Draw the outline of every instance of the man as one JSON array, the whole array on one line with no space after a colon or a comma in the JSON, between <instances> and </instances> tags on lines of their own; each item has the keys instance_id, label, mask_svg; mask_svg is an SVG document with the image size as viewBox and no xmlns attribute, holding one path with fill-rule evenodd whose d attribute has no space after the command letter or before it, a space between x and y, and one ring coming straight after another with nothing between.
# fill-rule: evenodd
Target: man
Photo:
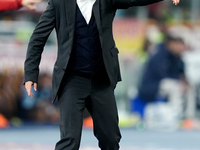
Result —
<instances>
[{"instance_id":1,"label":"man","mask_svg":"<svg viewBox=\"0 0 200 150\"><path fill-rule=\"evenodd\" d=\"M159 92L160 84L163 79L167 79L178 80L182 81L186 84L186 81L184 73L184 64L181 58L181 56L185 50L186 48L184 41L180 38L175 36L169 35L167 35L165 42L165 44L162 44L158 45L156 50L152 55L149 60L144 71L144 72L141 84L139 90L139 97L145 101L147 102L151 102L155 101L158 97L160 93Z\"/></svg>"},{"instance_id":2,"label":"man","mask_svg":"<svg viewBox=\"0 0 200 150\"><path fill-rule=\"evenodd\" d=\"M35 90L37 90L37 80L39 72L39 65L43 48L47 39L54 27L56 31L58 42L58 51L57 60L54 67L53 78L53 99L58 101L60 109L60 125L61 139L56 145L56 150L77 150L79 149L82 126L83 112L84 108L86 107L92 116L94 125L94 134L99 141L99 147L103 150L119 150L119 142L121 137L118 125L118 117L115 99L114 96L114 89L117 82L121 80L118 59L118 50L115 45L112 33L112 23L117 9L124 9L133 6L146 5L161 1L163 0L58 0L50 0L46 10L42 15L38 24L31 37L27 53L27 57L25 63L25 76L24 80L26 89L29 96L34 97L31 92L32 84ZM172 0L175 4L179 4L179 0Z\"/></svg>"},{"instance_id":3,"label":"man","mask_svg":"<svg viewBox=\"0 0 200 150\"><path fill-rule=\"evenodd\" d=\"M22 6L26 7L31 10L35 10L36 8L36 3L41 2L41 0L0 0L0 12L5 11L18 9L22 7Z\"/></svg>"},{"instance_id":4,"label":"man","mask_svg":"<svg viewBox=\"0 0 200 150\"><path fill-rule=\"evenodd\" d=\"M171 104L171 108L177 108L173 112L183 113L182 110L182 98L183 92L187 89L188 85L187 81L185 77L184 68L184 64L181 58L182 54L186 50L186 46L182 38L171 34L173 33L168 33L165 40L164 44L159 44L156 49L154 53L150 57L147 63L144 70L142 79L138 91L138 95L133 101L133 107L132 111L140 112L141 118L145 118L144 114L147 104L154 102L162 102L168 100L167 104Z\"/></svg>"}]
</instances>

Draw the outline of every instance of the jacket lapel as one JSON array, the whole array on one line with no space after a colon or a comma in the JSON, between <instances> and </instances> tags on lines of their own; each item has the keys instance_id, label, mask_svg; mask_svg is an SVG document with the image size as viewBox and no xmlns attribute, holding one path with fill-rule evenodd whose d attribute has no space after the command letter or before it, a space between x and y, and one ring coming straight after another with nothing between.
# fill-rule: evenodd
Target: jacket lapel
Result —
<instances>
[{"instance_id":1,"label":"jacket lapel","mask_svg":"<svg viewBox=\"0 0 200 150\"><path fill-rule=\"evenodd\" d=\"M67 24L68 30L71 36L72 35L73 35L75 27L76 10L76 0L65 0L66 15L67 19Z\"/></svg>"},{"instance_id":2,"label":"jacket lapel","mask_svg":"<svg viewBox=\"0 0 200 150\"><path fill-rule=\"evenodd\" d=\"M76 11L76 0L65 0L65 4L66 12L67 22L68 30L71 36L72 35L73 35L75 28ZM99 0L96 0L96 1L93 6L93 11L95 18L95 19L100 36L102 33L101 27L100 14L100 6L99 2L100 4Z\"/></svg>"},{"instance_id":3,"label":"jacket lapel","mask_svg":"<svg viewBox=\"0 0 200 150\"><path fill-rule=\"evenodd\" d=\"M96 1L93 6L93 11L95 19L100 36L102 32L101 30L101 26L100 15L100 6L99 2L100 4L99 0L96 0Z\"/></svg>"}]
</instances>

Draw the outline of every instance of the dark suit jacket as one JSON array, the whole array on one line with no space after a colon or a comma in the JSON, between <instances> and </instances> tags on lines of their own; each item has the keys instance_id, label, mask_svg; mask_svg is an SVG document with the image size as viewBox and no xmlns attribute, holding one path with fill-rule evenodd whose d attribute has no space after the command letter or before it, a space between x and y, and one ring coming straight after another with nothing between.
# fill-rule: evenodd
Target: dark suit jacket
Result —
<instances>
[{"instance_id":1,"label":"dark suit jacket","mask_svg":"<svg viewBox=\"0 0 200 150\"><path fill-rule=\"evenodd\" d=\"M24 82L32 81L37 83L38 79L39 71L39 65L41 58L41 54L47 39L52 30L55 28L57 34L58 46L58 53L56 62L54 68L52 80L52 85L53 99L55 100L57 96L57 92L66 69L70 56L72 49L74 36L75 24L75 16L76 0L50 0L46 9L43 13L31 37L29 42L25 64L25 71ZM141 6L151 4L163 0L96 0L96 1L93 7L93 11L98 29L102 50L104 63L110 80L111 86L114 87L118 81L122 80L121 79L119 67L118 54L119 52L115 45L112 32L112 23L117 9L125 9L132 6Z\"/></svg>"}]
</instances>

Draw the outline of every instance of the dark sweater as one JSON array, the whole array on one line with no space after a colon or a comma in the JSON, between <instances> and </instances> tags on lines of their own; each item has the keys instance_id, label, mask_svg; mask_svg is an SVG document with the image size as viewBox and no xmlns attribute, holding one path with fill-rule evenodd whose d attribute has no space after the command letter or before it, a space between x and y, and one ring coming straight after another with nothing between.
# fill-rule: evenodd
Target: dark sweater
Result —
<instances>
[{"instance_id":1,"label":"dark sweater","mask_svg":"<svg viewBox=\"0 0 200 150\"><path fill-rule=\"evenodd\" d=\"M89 76L93 74L99 69L103 66L103 62L102 51L100 42L99 35L94 15L92 14L91 20L90 20L89 24L87 24L78 6L77 5L76 12L76 16L75 33L74 42L72 51L68 67L70 70L79 74L83 74Z\"/></svg>"}]
</instances>

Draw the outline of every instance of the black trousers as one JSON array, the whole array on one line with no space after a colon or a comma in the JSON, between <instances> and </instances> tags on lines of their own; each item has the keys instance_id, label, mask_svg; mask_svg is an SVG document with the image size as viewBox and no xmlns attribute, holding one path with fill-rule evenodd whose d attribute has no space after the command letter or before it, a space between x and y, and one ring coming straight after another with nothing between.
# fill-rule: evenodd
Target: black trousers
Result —
<instances>
[{"instance_id":1,"label":"black trousers","mask_svg":"<svg viewBox=\"0 0 200 150\"><path fill-rule=\"evenodd\" d=\"M119 150L119 142L121 138L120 131L118 125L118 114L114 94L114 90L110 86L108 77L105 71L102 72L90 78L72 73L67 73L63 79L61 87L59 91L59 97L60 119L60 129L61 137L60 141L58 141L56 145L55 150L77 150L79 149L82 130L83 120L83 112L86 107L91 115L93 119L94 129L94 134L99 142L99 147L103 150Z\"/></svg>"}]
</instances>

